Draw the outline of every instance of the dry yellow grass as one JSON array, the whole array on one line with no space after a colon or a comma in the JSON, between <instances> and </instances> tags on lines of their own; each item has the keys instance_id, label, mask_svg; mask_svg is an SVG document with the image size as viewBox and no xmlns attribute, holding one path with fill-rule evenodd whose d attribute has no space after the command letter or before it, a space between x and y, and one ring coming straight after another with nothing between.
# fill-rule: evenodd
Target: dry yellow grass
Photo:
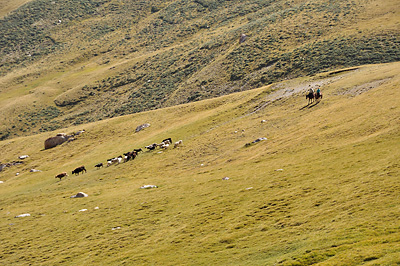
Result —
<instances>
[{"instance_id":1,"label":"dry yellow grass","mask_svg":"<svg viewBox=\"0 0 400 266\"><path fill-rule=\"evenodd\" d=\"M8 138L7 131L11 136L26 135L42 130L39 124L30 124L16 116L30 116L24 111L39 112L49 107L55 107L54 100L75 99L87 92L82 88L96 85L109 78L115 84L135 73L134 66L145 68L149 60L159 65L145 70L143 75L158 77L161 84L168 84L175 93L166 92L161 96L160 105L169 106L187 101L197 92L203 97L246 89L259 83L267 68L262 66L271 54L280 57L296 48L301 50L305 44L319 43L324 40L332 43L329 51L346 50L339 46L352 39L374 38L379 35L386 40L398 36L398 1L394 0L359 0L351 2L326 3L320 0L310 1L295 1L277 1L261 10L246 11L245 15L239 15L234 9L241 10L243 2L232 2L230 8L221 8L220 13L204 13L213 17L208 21L199 17L193 20L185 20L183 30L176 24L175 30L169 31L170 26L163 28L166 37L192 27L194 32L186 35L182 33L174 39L158 43L153 41L164 38L156 33L134 38L148 26L150 31L157 31L158 23L170 24L162 20L169 14L156 12L143 11L143 16L128 29L117 23L114 30L107 33L100 32L103 24L119 22L119 17L110 13L92 17L91 15L68 19L65 24L55 25L56 18L52 18L45 14L35 17L33 25L38 25L44 21L52 25L46 33L59 46L54 53L37 57L33 57L17 67L4 65L4 75L0 77L0 110L3 115L0 119L0 137ZM87 110L97 115L86 115L87 121L95 121L102 115L120 115L114 109L127 103L129 98L148 80L138 80L114 89L109 83L97 92L96 96L83 100L74 106L56 107L64 113L53 123L62 123L65 127L69 122L68 117L80 115ZM163 78L172 74L160 70L175 68L179 73L193 57L211 57L210 61L189 73L179 81L174 81ZM230 81L233 66L246 65L242 72L252 69L241 81ZM29 1L20 0L11 2L0 0L0 8L4 14L13 9ZM17 46L7 48L6 57L21 53L22 58L32 50L41 48L27 48L23 51L19 51ZM397 58L396 40L392 50L383 55L371 53L371 58L381 57L383 62L389 57ZM104 101L110 105L111 114L104 114L97 97L101 93ZM169 10L174 10L175 1L159 3L155 1L153 5L161 9L171 5ZM248 42L239 46L237 37L242 31L249 35ZM156 57L167 58L172 62L178 62L182 65L172 66L157 61ZM123 2L113 1L101 7L103 11L112 6L123 6ZM364 55L377 49L367 50L374 45L373 42L359 49L366 49ZM324 57L320 57L315 63L329 66ZM68 3L59 6L69 10L75 7ZM110 98L116 98L117 105L106 101ZM210 43L216 48L205 48L205 43ZM342 43L335 43L336 39L347 39ZM257 58L256 53L269 51ZM215 25L208 26L217 17L223 20L216 19ZM95 110L89 110L93 105L100 106ZM292 74L287 72L283 78L289 78ZM235 53L244 55L233 59ZM8 123L13 123L14 128L7 127ZM114 91L106 94L102 89ZM153 88L153 93L163 88ZM99 34L99 38L93 38L94 34ZM277 58L271 58L270 62L275 62ZM339 16L337 20L331 21L335 16ZM149 105L149 109L158 107ZM268 83L268 78L261 83ZM289 62L282 62L283 66ZM71 120L71 124L77 121Z\"/></svg>"},{"instance_id":2,"label":"dry yellow grass","mask_svg":"<svg viewBox=\"0 0 400 266\"><path fill-rule=\"evenodd\" d=\"M16 0L12 1L6 0L1 0L0 3L0 18L4 17L12 11L25 4L33 0Z\"/></svg>"},{"instance_id":3,"label":"dry yellow grass","mask_svg":"<svg viewBox=\"0 0 400 266\"><path fill-rule=\"evenodd\" d=\"M21 154L31 155L23 165L6 168L0 175L0 234L0 263L6 265L76 265L304 265L397 265L400 261L399 195L400 121L400 80L399 63L367 66L334 75L327 73L311 78L300 79L210 100L105 120L83 126L87 132L72 142L49 150L43 150L43 141L57 132L13 139L0 142L1 162L16 161ZM166 139L183 140L183 146L176 149L141 153L134 161L97 170L94 165L133 149ZM324 99L316 105L306 106L304 91L309 84L322 84ZM59 180L53 177L64 170L68 172L84 163L88 173ZM80 191L90 194L88 198L76 199L68 198ZM151 127L134 134L136 125L150 123ZM260 137L268 139L255 144L245 145ZM83 127L72 127L58 131L73 132ZM31 217L13 218L22 213L30 213ZM153 189L139 189L144 185L158 185ZM43 170L37 173L29 173L32 168ZM281 97L271 92L273 88Z\"/></svg>"}]
</instances>

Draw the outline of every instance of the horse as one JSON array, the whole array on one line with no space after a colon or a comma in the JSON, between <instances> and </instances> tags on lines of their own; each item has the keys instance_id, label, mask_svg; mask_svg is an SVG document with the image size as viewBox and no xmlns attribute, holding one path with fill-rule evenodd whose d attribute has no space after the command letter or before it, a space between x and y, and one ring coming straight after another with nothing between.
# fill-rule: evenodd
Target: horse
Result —
<instances>
[{"instance_id":1,"label":"horse","mask_svg":"<svg viewBox=\"0 0 400 266\"><path fill-rule=\"evenodd\" d=\"M308 104L313 103L315 98L315 96L313 92L310 92L306 95L306 99L308 99Z\"/></svg>"},{"instance_id":2,"label":"horse","mask_svg":"<svg viewBox=\"0 0 400 266\"><path fill-rule=\"evenodd\" d=\"M316 92L318 93L315 93L315 100L319 100L322 99L322 95L323 97L322 93L318 92L320 93Z\"/></svg>"}]
</instances>

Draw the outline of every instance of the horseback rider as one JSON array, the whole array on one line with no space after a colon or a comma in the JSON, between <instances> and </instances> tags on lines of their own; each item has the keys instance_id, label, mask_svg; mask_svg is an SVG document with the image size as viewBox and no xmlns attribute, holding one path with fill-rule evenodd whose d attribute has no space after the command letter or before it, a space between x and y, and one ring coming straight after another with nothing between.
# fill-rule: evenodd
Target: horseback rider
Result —
<instances>
[{"instance_id":1,"label":"horseback rider","mask_svg":"<svg viewBox=\"0 0 400 266\"><path fill-rule=\"evenodd\" d=\"M314 102L315 95L314 94L314 89L310 86L312 85L309 85L308 92L306 95L306 99L308 99L308 104L312 103L313 102Z\"/></svg>"},{"instance_id":2,"label":"horseback rider","mask_svg":"<svg viewBox=\"0 0 400 266\"><path fill-rule=\"evenodd\" d=\"M314 90L311 86L310 84L309 89L309 94L314 94Z\"/></svg>"},{"instance_id":3,"label":"horseback rider","mask_svg":"<svg viewBox=\"0 0 400 266\"><path fill-rule=\"evenodd\" d=\"M322 94L319 86L317 86L317 90L315 95L315 99L319 101L320 100L322 99Z\"/></svg>"}]
</instances>

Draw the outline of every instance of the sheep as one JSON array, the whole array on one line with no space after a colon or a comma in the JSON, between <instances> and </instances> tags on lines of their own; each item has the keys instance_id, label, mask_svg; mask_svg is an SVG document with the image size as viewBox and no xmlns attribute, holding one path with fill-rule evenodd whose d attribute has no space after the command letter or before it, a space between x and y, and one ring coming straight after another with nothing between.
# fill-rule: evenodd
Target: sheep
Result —
<instances>
[{"instance_id":1,"label":"sheep","mask_svg":"<svg viewBox=\"0 0 400 266\"><path fill-rule=\"evenodd\" d=\"M59 178L60 180L60 182L62 178L67 176L69 175L65 172L63 172L55 176L55 178Z\"/></svg>"},{"instance_id":2,"label":"sheep","mask_svg":"<svg viewBox=\"0 0 400 266\"><path fill-rule=\"evenodd\" d=\"M172 139L170 138L166 138L168 139L165 139L161 142L167 144L172 144Z\"/></svg>"},{"instance_id":3,"label":"sheep","mask_svg":"<svg viewBox=\"0 0 400 266\"><path fill-rule=\"evenodd\" d=\"M156 147L162 147L167 143L161 142L160 144L156 144Z\"/></svg>"},{"instance_id":4,"label":"sheep","mask_svg":"<svg viewBox=\"0 0 400 266\"><path fill-rule=\"evenodd\" d=\"M183 141L181 140L180 140L176 142L175 141L174 148L176 148L181 145L182 145Z\"/></svg>"},{"instance_id":5,"label":"sheep","mask_svg":"<svg viewBox=\"0 0 400 266\"><path fill-rule=\"evenodd\" d=\"M169 144L167 143L162 143L161 148L163 149L167 149L169 146Z\"/></svg>"},{"instance_id":6,"label":"sheep","mask_svg":"<svg viewBox=\"0 0 400 266\"><path fill-rule=\"evenodd\" d=\"M146 146L144 147L149 150L153 150L157 147L157 143L153 143L153 144Z\"/></svg>"},{"instance_id":7,"label":"sheep","mask_svg":"<svg viewBox=\"0 0 400 266\"><path fill-rule=\"evenodd\" d=\"M113 164L118 163L118 164L122 162L122 156L120 156L110 159L107 160L107 167L108 167Z\"/></svg>"},{"instance_id":8,"label":"sheep","mask_svg":"<svg viewBox=\"0 0 400 266\"><path fill-rule=\"evenodd\" d=\"M132 160L136 158L137 154L137 153L134 149L134 151L126 153L124 153L125 157L125 161L123 162L126 162L130 160L131 158Z\"/></svg>"}]
</instances>

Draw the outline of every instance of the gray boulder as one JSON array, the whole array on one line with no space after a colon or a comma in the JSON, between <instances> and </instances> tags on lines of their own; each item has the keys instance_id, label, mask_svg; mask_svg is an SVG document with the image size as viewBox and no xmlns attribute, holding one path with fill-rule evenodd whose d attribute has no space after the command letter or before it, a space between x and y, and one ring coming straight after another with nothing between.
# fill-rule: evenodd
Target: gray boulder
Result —
<instances>
[{"instance_id":1,"label":"gray boulder","mask_svg":"<svg viewBox=\"0 0 400 266\"><path fill-rule=\"evenodd\" d=\"M144 129L145 128L149 127L151 125L148 123L144 123L146 124L143 124L139 126L136 128L136 132L138 132Z\"/></svg>"}]
</instances>

